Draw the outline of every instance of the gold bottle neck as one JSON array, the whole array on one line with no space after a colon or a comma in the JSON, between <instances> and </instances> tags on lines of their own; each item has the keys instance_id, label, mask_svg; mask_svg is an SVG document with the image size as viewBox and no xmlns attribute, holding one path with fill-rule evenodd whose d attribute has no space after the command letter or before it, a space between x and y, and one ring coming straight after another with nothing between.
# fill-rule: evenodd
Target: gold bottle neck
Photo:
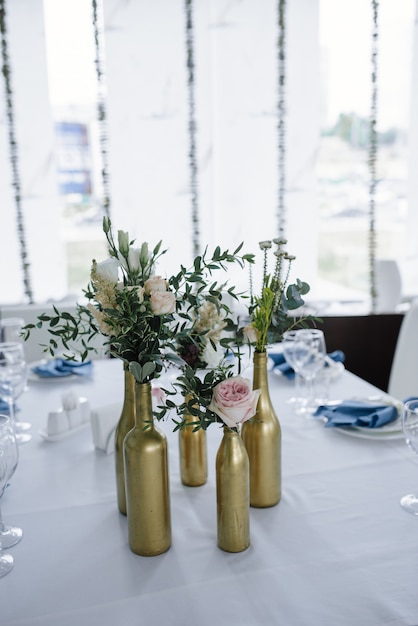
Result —
<instances>
[{"instance_id":1,"label":"gold bottle neck","mask_svg":"<svg viewBox=\"0 0 418 626\"><path fill-rule=\"evenodd\" d=\"M135 426L141 428L145 425L151 426L153 418L152 407L152 386L150 382L144 383L135 382L135 403L136 409Z\"/></svg>"}]
</instances>

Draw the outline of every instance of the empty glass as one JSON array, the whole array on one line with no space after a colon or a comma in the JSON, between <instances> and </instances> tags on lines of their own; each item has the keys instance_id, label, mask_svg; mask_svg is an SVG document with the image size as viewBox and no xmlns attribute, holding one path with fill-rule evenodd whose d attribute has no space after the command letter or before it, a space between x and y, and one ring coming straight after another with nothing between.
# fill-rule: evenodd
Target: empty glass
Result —
<instances>
[{"instance_id":1,"label":"empty glass","mask_svg":"<svg viewBox=\"0 0 418 626\"><path fill-rule=\"evenodd\" d=\"M324 366L324 360L326 356L326 351L324 335L322 330L318 329L298 329L287 331L283 334L283 340L282 344L284 357L289 364L294 369L296 382L304 383L297 386L299 392L303 389L304 393L300 398L291 398L295 403L295 413L312 413L316 408L316 404L314 396L314 380L316 375Z\"/></svg>"},{"instance_id":2,"label":"empty glass","mask_svg":"<svg viewBox=\"0 0 418 626\"><path fill-rule=\"evenodd\" d=\"M418 454L418 400L416 399L405 401L402 414L402 427L405 440L409 448L416 454ZM418 494L407 494L401 498L400 503L403 509L411 514L418 515Z\"/></svg>"},{"instance_id":3,"label":"empty glass","mask_svg":"<svg viewBox=\"0 0 418 626\"><path fill-rule=\"evenodd\" d=\"M18 449L15 436L13 423L10 417L6 415L0 414L0 500L3 495L6 486L11 477L14 473L18 462ZM23 532L20 528L12 526L6 526L3 521L0 509L0 576L3 576L10 572L14 564L13 556L2 551L7 549L19 542L23 536Z\"/></svg>"},{"instance_id":4,"label":"empty glass","mask_svg":"<svg viewBox=\"0 0 418 626\"><path fill-rule=\"evenodd\" d=\"M15 401L22 394L25 389L27 380L27 365L24 356L22 343L17 342L0 343L0 398L8 404L10 416L14 422L16 433L16 439L18 443L25 443L31 440L32 437L28 432L22 432L32 425L26 422L22 423L16 420L15 413Z\"/></svg>"},{"instance_id":5,"label":"empty glass","mask_svg":"<svg viewBox=\"0 0 418 626\"><path fill-rule=\"evenodd\" d=\"M20 334L24 325L25 325L25 321L21 318L13 317L8 317L0 319L0 343L11 342L21 342L23 345L24 339Z\"/></svg>"}]
</instances>

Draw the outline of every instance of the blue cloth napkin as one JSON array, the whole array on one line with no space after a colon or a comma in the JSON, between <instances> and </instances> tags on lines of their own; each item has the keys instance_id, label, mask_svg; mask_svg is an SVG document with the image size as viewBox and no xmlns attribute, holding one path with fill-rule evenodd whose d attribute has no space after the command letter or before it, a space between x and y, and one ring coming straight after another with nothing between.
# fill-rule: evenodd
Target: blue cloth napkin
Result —
<instances>
[{"instance_id":1,"label":"blue cloth napkin","mask_svg":"<svg viewBox=\"0 0 418 626\"><path fill-rule=\"evenodd\" d=\"M3 400L0 399L0 413L8 413L9 411L9 406L7 402Z\"/></svg>"},{"instance_id":2,"label":"blue cloth napkin","mask_svg":"<svg viewBox=\"0 0 418 626\"><path fill-rule=\"evenodd\" d=\"M5 401L1 399L0 400L0 413L7 414L9 413L9 404ZM18 405L14 404L14 411L16 412L20 410L17 406Z\"/></svg>"},{"instance_id":3,"label":"blue cloth napkin","mask_svg":"<svg viewBox=\"0 0 418 626\"><path fill-rule=\"evenodd\" d=\"M55 358L45 363L32 368L33 372L40 377L66 377L74 374L80 376L89 375L92 371L93 365L92 361L79 362L66 360L61 358Z\"/></svg>"},{"instance_id":4,"label":"blue cloth napkin","mask_svg":"<svg viewBox=\"0 0 418 626\"><path fill-rule=\"evenodd\" d=\"M273 367L274 370L279 370L283 376L290 380L293 380L295 376L295 373L292 367L287 363L283 353L279 352L277 353L268 353L268 357L272 359L274 364ZM341 350L337 350L328 354L329 357L336 362L344 362L345 358L345 354ZM326 367L330 366L325 362Z\"/></svg>"},{"instance_id":5,"label":"blue cloth napkin","mask_svg":"<svg viewBox=\"0 0 418 626\"><path fill-rule=\"evenodd\" d=\"M323 417L327 418L325 425L327 427L352 426L367 428L378 428L392 422L398 418L398 411L396 407L392 405L373 404L364 401L348 400L336 405L320 405L314 414L315 417Z\"/></svg>"}]
</instances>

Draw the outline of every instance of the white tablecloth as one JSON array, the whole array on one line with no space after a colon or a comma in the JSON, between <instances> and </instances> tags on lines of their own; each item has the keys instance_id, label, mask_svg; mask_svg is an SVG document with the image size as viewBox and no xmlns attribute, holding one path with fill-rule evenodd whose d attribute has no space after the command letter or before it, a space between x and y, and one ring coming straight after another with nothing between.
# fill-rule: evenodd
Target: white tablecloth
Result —
<instances>
[{"instance_id":1,"label":"white tablecloth","mask_svg":"<svg viewBox=\"0 0 418 626\"><path fill-rule=\"evenodd\" d=\"M127 519L116 510L114 456L95 452L89 427L58 443L44 442L37 431L45 426L48 412L60 406L62 392L74 388L73 382L33 383L20 401L20 416L33 422L34 439L20 448L20 464L1 502L5 522L22 526L25 538L10 550L15 558L15 569L0 581L0 625L5 626L138 626L170 625L229 626L394 626L418 624L418 518L404 512L399 505L400 496L418 487L418 461L402 440L387 441L357 439L324 427L320 422L293 415L287 400L293 392L292 382L270 375L270 392L282 426L283 496L280 505L269 509L251 509L251 547L243 553L231 554L219 550L216 542L215 457L222 433L216 425L208 430L209 479L205 487L185 488L179 478L177 437L171 433L171 422L162 425L169 438L170 478L173 540L171 550L157 557L139 557L130 551L127 541ZM93 379L76 381L75 389L89 400L93 408L122 399L123 377L121 364L118 360L95 361ZM377 390L346 371L331 387L333 398L373 395Z\"/></svg>"}]
</instances>

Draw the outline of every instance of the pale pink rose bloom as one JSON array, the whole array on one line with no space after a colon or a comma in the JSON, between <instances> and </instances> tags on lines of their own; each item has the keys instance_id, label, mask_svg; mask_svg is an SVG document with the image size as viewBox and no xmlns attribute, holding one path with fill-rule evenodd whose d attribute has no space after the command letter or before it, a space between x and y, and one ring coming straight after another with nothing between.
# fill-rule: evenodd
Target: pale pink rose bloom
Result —
<instances>
[{"instance_id":1,"label":"pale pink rose bloom","mask_svg":"<svg viewBox=\"0 0 418 626\"><path fill-rule=\"evenodd\" d=\"M168 284L167 280L159 276L153 276L145 281L144 285L145 293L149 295L153 292L157 291L162 292L167 291Z\"/></svg>"},{"instance_id":2,"label":"pale pink rose bloom","mask_svg":"<svg viewBox=\"0 0 418 626\"><path fill-rule=\"evenodd\" d=\"M120 265L118 260L115 258L110 258L96 264L96 271L99 276L111 282L116 283L118 282L118 274Z\"/></svg>"},{"instance_id":3,"label":"pale pink rose bloom","mask_svg":"<svg viewBox=\"0 0 418 626\"><path fill-rule=\"evenodd\" d=\"M154 411L158 410L158 406L164 404L166 396L165 392L159 387L157 386L152 386L152 406Z\"/></svg>"},{"instance_id":4,"label":"pale pink rose bloom","mask_svg":"<svg viewBox=\"0 0 418 626\"><path fill-rule=\"evenodd\" d=\"M208 408L219 416L228 427L233 428L254 416L256 412L258 399L261 393L261 389L252 390L251 380L238 376L228 378L217 384L214 388L211 402Z\"/></svg>"},{"instance_id":5,"label":"pale pink rose bloom","mask_svg":"<svg viewBox=\"0 0 418 626\"><path fill-rule=\"evenodd\" d=\"M172 292L166 291L152 291L150 295L150 303L152 312L156 315L164 315L174 313L176 309L176 300L175 296Z\"/></svg>"},{"instance_id":6,"label":"pale pink rose bloom","mask_svg":"<svg viewBox=\"0 0 418 626\"><path fill-rule=\"evenodd\" d=\"M258 334L259 336L258 330L251 324L243 328L243 333L244 335L250 343L256 343L258 339Z\"/></svg>"}]
</instances>

